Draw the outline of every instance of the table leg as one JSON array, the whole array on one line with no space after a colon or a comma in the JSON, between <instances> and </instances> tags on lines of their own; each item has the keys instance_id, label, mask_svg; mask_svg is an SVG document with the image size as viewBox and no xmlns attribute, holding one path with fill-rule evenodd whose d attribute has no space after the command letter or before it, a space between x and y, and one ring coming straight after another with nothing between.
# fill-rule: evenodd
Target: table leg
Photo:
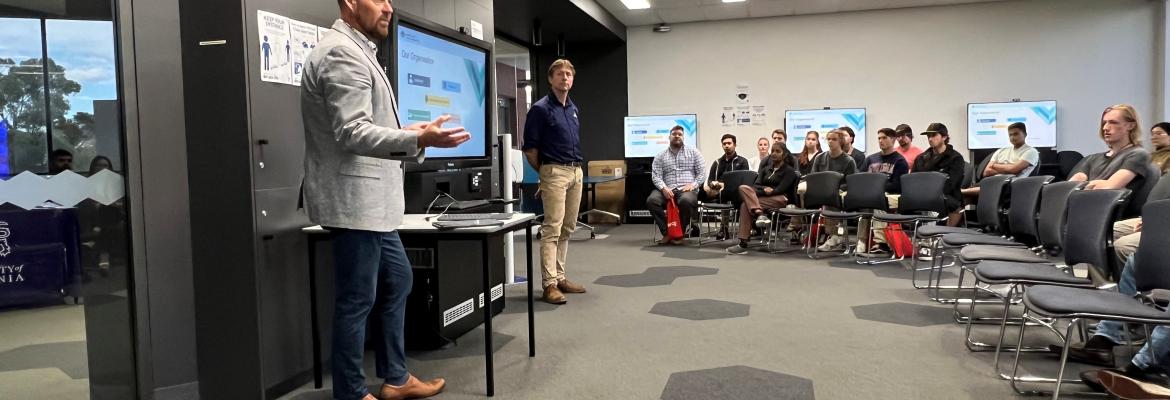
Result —
<instances>
[{"instance_id":1,"label":"table leg","mask_svg":"<svg viewBox=\"0 0 1170 400\"><path fill-rule=\"evenodd\" d=\"M316 247L319 241L311 235L307 238L308 252L308 270L310 294L310 310L311 328L314 388L319 390L322 386L321 343L317 305L316 264Z\"/></svg>"},{"instance_id":2,"label":"table leg","mask_svg":"<svg viewBox=\"0 0 1170 400\"><path fill-rule=\"evenodd\" d=\"M533 274L533 261L532 230L533 224L531 220L526 224L525 234L526 238L526 264L527 282L528 322L529 344L529 356L534 358L535 354L534 323L534 316L533 283L534 279Z\"/></svg>"},{"instance_id":3,"label":"table leg","mask_svg":"<svg viewBox=\"0 0 1170 400\"><path fill-rule=\"evenodd\" d=\"M481 241L482 287L484 299L483 311L485 338L485 357L486 379L486 393L489 397L494 396L494 383L492 341L492 321L490 284L491 270L488 253L488 237L484 236Z\"/></svg>"}]
</instances>

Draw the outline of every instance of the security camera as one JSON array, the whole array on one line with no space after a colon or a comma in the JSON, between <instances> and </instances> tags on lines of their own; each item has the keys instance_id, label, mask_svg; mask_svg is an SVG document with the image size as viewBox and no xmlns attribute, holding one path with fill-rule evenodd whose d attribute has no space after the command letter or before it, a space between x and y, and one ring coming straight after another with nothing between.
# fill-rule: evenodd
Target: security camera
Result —
<instances>
[{"instance_id":1,"label":"security camera","mask_svg":"<svg viewBox=\"0 0 1170 400\"><path fill-rule=\"evenodd\" d=\"M671 30L671 26L665 23L660 23L652 28L652 32L663 33L670 32Z\"/></svg>"}]
</instances>

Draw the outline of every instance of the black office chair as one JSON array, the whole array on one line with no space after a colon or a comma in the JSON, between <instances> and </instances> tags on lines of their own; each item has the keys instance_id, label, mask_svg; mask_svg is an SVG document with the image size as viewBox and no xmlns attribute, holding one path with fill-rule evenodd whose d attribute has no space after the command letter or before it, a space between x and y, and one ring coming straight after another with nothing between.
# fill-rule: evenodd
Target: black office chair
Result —
<instances>
[{"instance_id":1,"label":"black office chair","mask_svg":"<svg viewBox=\"0 0 1170 400\"><path fill-rule=\"evenodd\" d=\"M1105 319L1128 323L1144 324L1148 337L1149 325L1170 325L1170 316L1164 308L1158 307L1152 293L1170 289L1170 272L1167 268L1165 260L1170 259L1170 224L1156 224L1143 228L1143 233L1133 264L1135 280L1138 296L1133 296L1108 290L1099 290L1054 286L1034 286L1024 293L1024 311L1023 318L1041 323L1060 338L1063 343L1059 370L1056 378L1042 380L1056 384L1052 393L1054 399L1059 398L1061 383L1079 382L1079 380L1064 380L1064 375L1073 330L1083 319ZM1143 210L1143 220L1164 221L1170 220L1170 201L1163 200L1150 203ZM1036 378L1023 378L1018 375L1021 351L1017 351L1010 380L1012 388L1019 394L1035 394L1039 391L1023 391L1016 384L1026 379L1031 382L1041 381ZM1045 318L1070 320L1063 335L1055 327L1056 320L1049 324ZM1022 328L1016 343L1022 343L1026 330Z\"/></svg>"},{"instance_id":2,"label":"black office chair","mask_svg":"<svg viewBox=\"0 0 1170 400\"><path fill-rule=\"evenodd\" d=\"M1071 173L1084 157L1081 153L1074 151L1061 151L1057 153L1057 163L1059 166L1060 173L1059 180L1066 180L1070 177Z\"/></svg>"},{"instance_id":3,"label":"black office chair","mask_svg":"<svg viewBox=\"0 0 1170 400\"><path fill-rule=\"evenodd\" d=\"M1009 239L1025 246L1034 246L1038 244L1038 216L1042 191L1054 178L1050 176L1036 176L1038 177L1016 178L1011 181L1011 201L1012 207L1008 209L1008 215ZM958 309L959 302L955 301L954 313L955 321L961 324L966 323L981 323L987 321L1000 321L996 318L965 316L960 313ZM962 287L964 271L960 271L960 277L958 287ZM980 303L976 296L972 296L970 302L975 303ZM1061 222L1054 220L1054 225ZM978 288L978 285L972 287Z\"/></svg>"},{"instance_id":4,"label":"black office chair","mask_svg":"<svg viewBox=\"0 0 1170 400\"><path fill-rule=\"evenodd\" d=\"M1064 248L1064 230L1066 223L1066 212L1069 208L1068 199L1071 194L1084 186L1085 182L1074 182L1066 181L1046 185L1042 191L1038 228L1041 246L1033 249L986 245L979 245L967 246L959 251L957 264L961 267L968 267L982 261L1002 261L1032 263L1045 263L1051 260L1043 254L1057 254Z\"/></svg>"},{"instance_id":5,"label":"black office chair","mask_svg":"<svg viewBox=\"0 0 1170 400\"><path fill-rule=\"evenodd\" d=\"M913 225L912 241L916 245L918 232L923 222L936 222L946 218L946 205L944 191L948 176L939 172L916 172L901 176L901 185L903 189L898 201L897 213L881 214L874 214L870 223L877 222L904 225L909 224ZM870 260L863 262L867 264L875 264L900 261L904 258L894 254L890 259L878 261Z\"/></svg>"},{"instance_id":6,"label":"black office chair","mask_svg":"<svg viewBox=\"0 0 1170 400\"><path fill-rule=\"evenodd\" d=\"M711 229L711 220L707 218L707 214L712 213L718 214L720 219L726 211L728 220L727 224L729 232L736 232L738 225L738 212L742 201L739 190L740 185L752 185L758 176L757 171L741 170L725 172L722 178L725 185L720 191L717 202L699 202L697 211L698 217L695 223L702 225L699 238L696 244L699 248L705 244L719 241L712 238L712 233L717 233L723 222L718 220L715 229Z\"/></svg>"},{"instance_id":7,"label":"black office chair","mask_svg":"<svg viewBox=\"0 0 1170 400\"><path fill-rule=\"evenodd\" d=\"M984 351L996 349L995 370L1004 380L1010 378L999 370L999 353L1002 349L1002 338L1009 321L1010 306L1030 285L1053 285L1086 288L1094 288L1093 282L1089 279L1073 276L1072 267L1061 268L1053 263L1028 263L997 261L985 261L972 268L975 281L972 296L979 290L995 295L1003 306L1003 316L1000 320L1000 341L994 345L972 341L970 335L970 323L967 328L966 345L970 351ZM1066 226L1064 242L1070 245L1064 253L1064 266L1107 265L1113 256L1110 241L1112 226L1118 211L1126 202L1129 190L1094 190L1090 191L1076 191L1069 196L1067 209L1074 209L1082 215L1069 220ZM1007 291L1002 295L979 284L992 285L1007 285ZM1033 347L1020 351L1046 352L1048 347ZM972 302L969 312L974 313L976 303Z\"/></svg>"},{"instance_id":8,"label":"black office chair","mask_svg":"<svg viewBox=\"0 0 1170 400\"><path fill-rule=\"evenodd\" d=\"M781 225L780 216L790 218L799 218L808 223L803 224L805 230L811 232L812 225L825 207L840 209L841 205L840 187L844 178L843 174L833 171L821 171L804 176L803 179L806 183L806 190L803 196L802 204L804 208L783 208L765 211L771 214L772 223L769 229L770 239L768 248L774 249L774 242L779 240L779 235L775 234ZM816 247L817 243L817 238L810 234L806 246ZM812 250L806 252L811 256Z\"/></svg>"},{"instance_id":9,"label":"black office chair","mask_svg":"<svg viewBox=\"0 0 1170 400\"><path fill-rule=\"evenodd\" d=\"M936 236L931 241L932 255L930 279L934 280L934 284L928 283L932 300L950 304L958 298L942 298L939 294L942 289L962 289L961 285L942 287L941 280L944 259L949 256L953 259L956 251L968 245L989 245L1019 247L1026 246L1007 237L1009 233L1003 223L1004 205L1014 176L1001 174L985 178L980 184L980 195L976 208L980 221L985 222L985 234L975 231L948 233Z\"/></svg>"},{"instance_id":10,"label":"black office chair","mask_svg":"<svg viewBox=\"0 0 1170 400\"><path fill-rule=\"evenodd\" d=\"M1141 186L1135 189L1131 199L1124 212L1122 217L1136 217L1141 215L1142 208L1148 200L1149 196L1153 189L1158 183L1160 179L1160 169L1152 163L1146 165L1145 175L1143 175L1143 182Z\"/></svg>"},{"instance_id":11,"label":"black office chair","mask_svg":"<svg viewBox=\"0 0 1170 400\"><path fill-rule=\"evenodd\" d=\"M845 227L845 238L847 245L846 252L850 252L849 246L853 246L853 241L849 240L848 222L852 221L860 228L862 218L872 218L874 210L889 212L889 202L885 192L885 187L890 178L887 174L866 172L852 174L845 177L846 186L848 189L843 199L841 211L829 210L823 210L820 215L819 220L834 220L842 222L841 226ZM810 257L815 257L817 249L813 247ZM851 250L856 258L856 249ZM860 231L855 231L856 235L860 237Z\"/></svg>"}]
</instances>

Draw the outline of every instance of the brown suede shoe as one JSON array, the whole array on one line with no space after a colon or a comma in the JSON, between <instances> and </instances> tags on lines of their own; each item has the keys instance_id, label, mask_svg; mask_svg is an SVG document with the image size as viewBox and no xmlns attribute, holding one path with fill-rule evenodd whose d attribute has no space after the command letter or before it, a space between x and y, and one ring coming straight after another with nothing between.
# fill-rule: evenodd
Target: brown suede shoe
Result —
<instances>
[{"instance_id":1,"label":"brown suede shoe","mask_svg":"<svg viewBox=\"0 0 1170 400\"><path fill-rule=\"evenodd\" d=\"M441 378L434 379L426 382L422 382L412 375L408 375L408 381L401 386L395 386L383 384L380 391L380 398L383 400L393 400L416 399L424 398L433 396L441 392L445 386L445 380Z\"/></svg>"},{"instance_id":2,"label":"brown suede shoe","mask_svg":"<svg viewBox=\"0 0 1170 400\"><path fill-rule=\"evenodd\" d=\"M567 279L565 279L558 282L556 286L561 292L566 293L585 293L586 289L582 286Z\"/></svg>"},{"instance_id":3,"label":"brown suede shoe","mask_svg":"<svg viewBox=\"0 0 1170 400\"><path fill-rule=\"evenodd\" d=\"M562 293L558 288L558 285L549 285L544 288L544 293L542 297L542 300L548 303L553 304L565 304L566 302L565 296Z\"/></svg>"}]
</instances>

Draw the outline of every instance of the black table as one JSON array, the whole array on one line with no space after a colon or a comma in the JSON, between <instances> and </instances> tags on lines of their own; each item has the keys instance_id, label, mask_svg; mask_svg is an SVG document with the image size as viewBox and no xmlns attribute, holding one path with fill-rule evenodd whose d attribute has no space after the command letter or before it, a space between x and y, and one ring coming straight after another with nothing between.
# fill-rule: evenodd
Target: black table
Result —
<instances>
[{"instance_id":1,"label":"black table","mask_svg":"<svg viewBox=\"0 0 1170 400\"><path fill-rule=\"evenodd\" d=\"M418 214L407 214L398 230L401 235L426 235L441 239L478 239L481 243L483 276L482 285L483 292L487 299L483 308L483 320L485 337L486 396L494 396L494 377L492 343L492 335L491 292L490 288L491 266L488 257L488 240L490 236L504 234L524 229L526 234L526 251L529 357L535 357L532 258L532 228L535 214L516 213L501 226L465 228L449 230L440 230L434 227L425 219L428 215ZM312 335L314 382L314 388L322 388L322 373L320 349L320 336L317 308L316 263L316 246L322 241L329 240L328 231L319 226L302 228L308 239L310 303L310 312Z\"/></svg>"}]
</instances>

